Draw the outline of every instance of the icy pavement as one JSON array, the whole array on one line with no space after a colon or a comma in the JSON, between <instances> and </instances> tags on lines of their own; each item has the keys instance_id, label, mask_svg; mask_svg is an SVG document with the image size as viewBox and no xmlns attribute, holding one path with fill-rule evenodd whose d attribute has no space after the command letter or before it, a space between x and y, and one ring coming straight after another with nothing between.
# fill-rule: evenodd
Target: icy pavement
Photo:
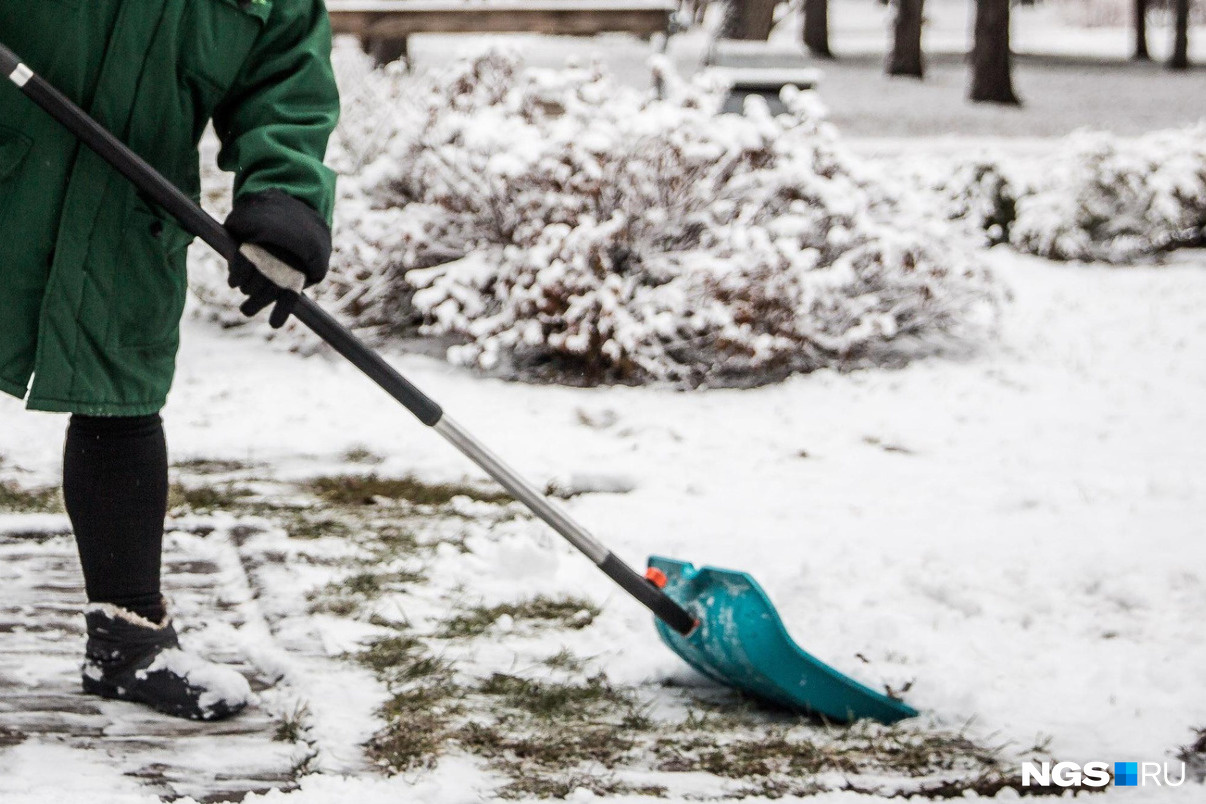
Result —
<instances>
[{"instance_id":1,"label":"icy pavement","mask_svg":"<svg viewBox=\"0 0 1206 804\"><path fill-rule=\"evenodd\" d=\"M187 796L199 801L238 800L248 792L292 788L299 774L313 770L361 771L364 767L354 740L341 762L338 749L322 754L318 739L285 731L303 728L307 702L295 685L313 663L323 661L321 644L294 639L289 651L279 645L243 569L252 554L240 555L239 545L249 530L230 521L195 518L171 525L165 545L165 593L169 596L183 645L244 674L257 696L242 715L215 724L174 719L134 704L84 696L79 689L79 670L83 649L82 582L67 519L61 515L0 515L0 578L6 593L0 613L0 801L13 802L27 795L37 802L52 788L58 801L92 800L97 793L140 795L171 800Z\"/></svg>"}]
</instances>

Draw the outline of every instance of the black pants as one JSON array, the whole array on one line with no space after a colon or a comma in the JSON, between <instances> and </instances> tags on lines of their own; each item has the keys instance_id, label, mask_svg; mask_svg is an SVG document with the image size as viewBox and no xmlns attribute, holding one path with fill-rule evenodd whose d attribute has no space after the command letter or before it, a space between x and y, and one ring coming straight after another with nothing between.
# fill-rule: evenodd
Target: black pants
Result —
<instances>
[{"instance_id":1,"label":"black pants","mask_svg":"<svg viewBox=\"0 0 1206 804\"><path fill-rule=\"evenodd\" d=\"M65 504L74 530L89 601L116 604L158 623L164 615L160 594L160 570L163 532L168 496L167 455L162 419L158 414L136 417L93 417L76 414L71 417L65 444L63 489Z\"/></svg>"}]
</instances>

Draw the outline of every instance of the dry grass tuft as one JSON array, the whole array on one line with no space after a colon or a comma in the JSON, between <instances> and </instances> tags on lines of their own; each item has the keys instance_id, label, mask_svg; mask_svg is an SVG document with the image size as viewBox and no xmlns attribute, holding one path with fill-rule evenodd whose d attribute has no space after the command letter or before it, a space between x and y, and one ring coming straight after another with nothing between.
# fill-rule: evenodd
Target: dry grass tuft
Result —
<instances>
[{"instance_id":1,"label":"dry grass tuft","mask_svg":"<svg viewBox=\"0 0 1206 804\"><path fill-rule=\"evenodd\" d=\"M512 498L504 492L485 490L466 484L442 483L428 483L412 477L396 478L384 478L373 474L363 475L340 475L315 478L309 482L310 489L318 496L328 502L343 505L373 505L379 498L395 501L407 502L416 505L446 505L453 499L460 496L487 503L508 503Z\"/></svg>"}]
</instances>

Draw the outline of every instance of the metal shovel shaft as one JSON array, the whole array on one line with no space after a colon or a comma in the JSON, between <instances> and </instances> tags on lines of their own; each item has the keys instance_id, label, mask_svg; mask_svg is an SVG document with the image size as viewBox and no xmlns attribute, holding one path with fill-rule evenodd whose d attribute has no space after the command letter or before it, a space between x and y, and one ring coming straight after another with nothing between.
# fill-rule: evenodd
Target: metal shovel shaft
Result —
<instances>
[{"instance_id":1,"label":"metal shovel shaft","mask_svg":"<svg viewBox=\"0 0 1206 804\"><path fill-rule=\"evenodd\" d=\"M689 634L696 626L695 618L659 589L648 582L459 425L444 415L441 407L400 374L379 355L303 294L293 315L426 424L431 427L496 480L517 499L594 562L607 575L679 634ZM28 68L10 49L0 42L0 74L8 77L22 92L173 217L189 232L203 240L229 261L240 248L227 229L58 90Z\"/></svg>"}]
</instances>

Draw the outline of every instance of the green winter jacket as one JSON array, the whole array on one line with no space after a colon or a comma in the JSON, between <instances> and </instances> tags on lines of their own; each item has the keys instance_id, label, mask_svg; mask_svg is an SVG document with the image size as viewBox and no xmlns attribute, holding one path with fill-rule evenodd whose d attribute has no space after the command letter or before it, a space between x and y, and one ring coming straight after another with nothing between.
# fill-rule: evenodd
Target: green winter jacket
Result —
<instances>
[{"instance_id":1,"label":"green winter jacket","mask_svg":"<svg viewBox=\"0 0 1206 804\"><path fill-rule=\"evenodd\" d=\"M321 162L338 114L338 97L330 62L331 33L322 0L0 0L0 40L193 198L200 196L198 143L211 117L223 143L218 165L235 174L235 196L277 188L309 204L330 222L335 177ZM186 288L185 253L192 237L136 193L130 185L6 81L0 83L0 390L25 399L29 408L110 416L148 415L161 409L172 381Z\"/></svg>"}]
</instances>

